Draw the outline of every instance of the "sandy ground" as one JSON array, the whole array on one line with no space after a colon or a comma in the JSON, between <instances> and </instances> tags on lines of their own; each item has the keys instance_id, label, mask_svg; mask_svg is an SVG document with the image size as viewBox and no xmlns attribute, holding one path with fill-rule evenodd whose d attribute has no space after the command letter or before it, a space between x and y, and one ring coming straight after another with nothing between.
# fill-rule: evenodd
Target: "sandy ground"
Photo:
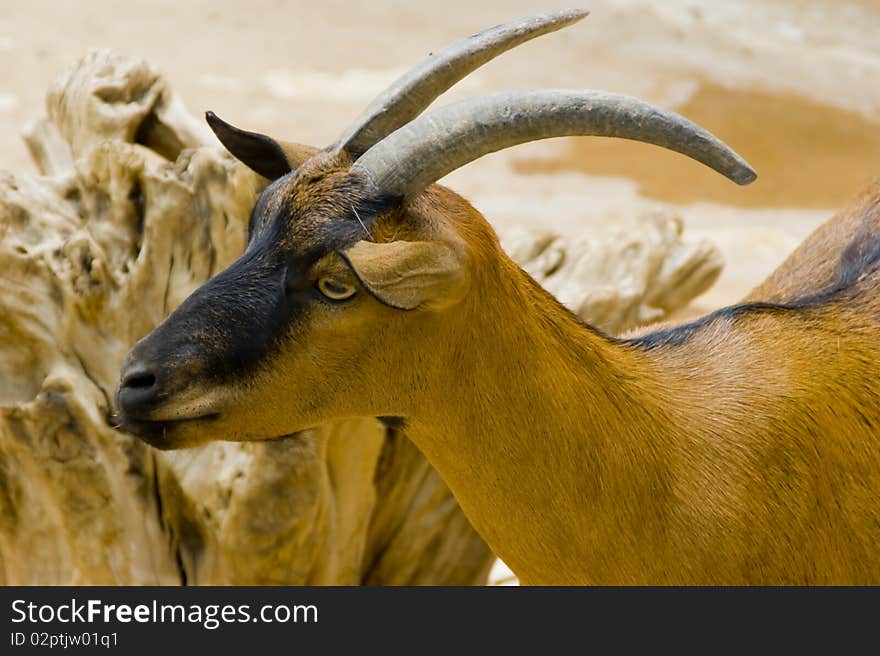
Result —
<instances>
[{"instance_id":1,"label":"sandy ground","mask_svg":"<svg viewBox=\"0 0 880 656\"><path fill-rule=\"evenodd\" d=\"M523 46L483 68L442 98L443 102L493 90L536 87L590 87L631 94L677 110L715 132L748 159L759 172L759 182L743 190L685 158L644 145L597 139L562 139L524 146L481 159L449 176L445 182L471 199L493 222L551 226L575 234L599 230L659 204L673 207L683 216L688 234L710 237L720 246L728 264L721 280L688 311L693 315L735 301L766 276L806 235L880 173L880 1L784 0L592 0L583 3L593 14L579 25ZM41 113L46 86L57 74L91 47L111 47L157 64L194 112L210 109L240 126L316 145L328 144L383 86L430 51L480 29L522 15L566 6L560 2L513 0L406 2L379 0L364 3L263 0L112 1L0 1L0 169L35 171L19 135L23 125Z\"/></svg>"}]
</instances>

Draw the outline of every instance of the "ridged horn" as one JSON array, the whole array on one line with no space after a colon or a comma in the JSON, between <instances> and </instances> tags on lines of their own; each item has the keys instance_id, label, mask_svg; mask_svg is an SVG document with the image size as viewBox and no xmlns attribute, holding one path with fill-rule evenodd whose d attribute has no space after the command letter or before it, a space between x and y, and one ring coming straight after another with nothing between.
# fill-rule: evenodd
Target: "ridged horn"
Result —
<instances>
[{"instance_id":1,"label":"ridged horn","mask_svg":"<svg viewBox=\"0 0 880 656\"><path fill-rule=\"evenodd\" d=\"M712 168L740 185L750 184L756 177L755 171L741 157L712 134L676 113L658 108L634 98L600 91L550 89L492 94L452 104L425 114L397 130L365 152L353 165L352 170L364 173L383 194L392 197L412 197L448 173L486 154L526 142L561 136L598 136L623 138L654 144L683 154Z\"/></svg>"},{"instance_id":2,"label":"ridged horn","mask_svg":"<svg viewBox=\"0 0 880 656\"><path fill-rule=\"evenodd\" d=\"M418 116L439 96L474 70L505 52L527 41L570 25L584 18L590 12L573 9L531 16L494 27L457 42L432 55L398 79L375 99L360 116L343 134L333 148L343 149L356 157L395 130Z\"/></svg>"}]
</instances>

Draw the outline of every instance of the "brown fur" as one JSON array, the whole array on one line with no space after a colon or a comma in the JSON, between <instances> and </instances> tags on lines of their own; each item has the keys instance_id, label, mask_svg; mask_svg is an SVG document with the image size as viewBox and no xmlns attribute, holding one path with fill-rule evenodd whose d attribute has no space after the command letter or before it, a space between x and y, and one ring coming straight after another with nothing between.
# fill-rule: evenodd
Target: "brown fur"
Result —
<instances>
[{"instance_id":1,"label":"brown fur","mask_svg":"<svg viewBox=\"0 0 880 656\"><path fill-rule=\"evenodd\" d=\"M494 231L477 211L451 191L435 185L401 210L390 211L371 224L372 241L435 241L464 247L469 286L461 301L401 312L364 293L340 306L305 300L302 315L252 372L224 384L190 375L185 384L210 396L197 407L213 411L211 418L163 422L161 435L146 438L166 448L194 445L217 437L246 440L271 438L345 416L394 416L447 481L475 528L526 583L880 583L880 367L877 363L880 305L874 256L880 222L876 187L859 203L821 228L748 299L761 302L722 312L681 329L624 340L607 337L583 324L534 282L501 251ZM317 154L273 194L288 223L276 246L296 255L324 244L326 253L315 261L302 258L302 290L324 275L354 286L359 278L326 241L334 220L367 198L339 164ZM173 314L163 334L175 334Z\"/></svg>"},{"instance_id":2,"label":"brown fur","mask_svg":"<svg viewBox=\"0 0 880 656\"><path fill-rule=\"evenodd\" d=\"M880 324L877 274L870 267L843 289L834 289L842 256L853 239L874 240L880 221L875 188L851 209L826 224L801 249L806 265L795 254L751 298L772 301L814 300L803 308L758 306L701 323L680 343L646 348L635 343L608 339L585 327L498 251L491 230L464 204L438 190L422 200L423 211L448 218L471 246L475 289L457 313L444 319L447 340L432 339L432 376L407 418L408 432L450 484L466 513L491 546L528 583L880 583L880 391L876 353Z\"/></svg>"}]
</instances>

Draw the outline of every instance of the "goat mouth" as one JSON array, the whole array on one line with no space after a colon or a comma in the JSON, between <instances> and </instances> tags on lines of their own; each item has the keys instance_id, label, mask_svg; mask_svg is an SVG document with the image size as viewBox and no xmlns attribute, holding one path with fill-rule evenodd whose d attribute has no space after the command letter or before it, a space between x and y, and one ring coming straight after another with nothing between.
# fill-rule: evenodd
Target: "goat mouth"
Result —
<instances>
[{"instance_id":1,"label":"goat mouth","mask_svg":"<svg viewBox=\"0 0 880 656\"><path fill-rule=\"evenodd\" d=\"M208 423L213 422L220 418L220 413L216 412L176 419L156 420L140 419L129 416L123 413L112 415L108 418L110 425L116 429L136 437L159 449L168 449L179 448L184 445L176 445L173 436L175 429L181 426L197 423Z\"/></svg>"}]
</instances>

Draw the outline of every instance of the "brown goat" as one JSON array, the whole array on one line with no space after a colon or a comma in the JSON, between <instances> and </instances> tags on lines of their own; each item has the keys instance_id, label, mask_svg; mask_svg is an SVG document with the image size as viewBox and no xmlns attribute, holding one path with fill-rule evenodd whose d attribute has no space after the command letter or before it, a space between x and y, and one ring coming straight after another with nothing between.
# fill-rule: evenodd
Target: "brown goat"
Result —
<instances>
[{"instance_id":1,"label":"brown goat","mask_svg":"<svg viewBox=\"0 0 880 656\"><path fill-rule=\"evenodd\" d=\"M497 95L460 103L418 116L436 96L477 66L516 44L578 20L583 12L561 12L500 26L438 52L379 97L337 143L322 152L238 130L209 115L211 126L232 153L272 181L252 211L250 244L237 262L196 291L164 323L134 347L123 366L117 400L120 426L161 448L187 447L215 439L256 440L277 437L344 416L378 416L403 428L446 480L473 525L525 583L880 583L880 401L878 259L880 255L880 189L874 187L857 206L821 227L745 302L684 326L622 338L609 337L579 321L507 257L487 221L461 197L432 182L481 154L529 140L565 134L618 136L656 143L696 158L742 184L755 178L749 166L718 140L682 118L628 98L596 92L540 91Z\"/></svg>"}]
</instances>

